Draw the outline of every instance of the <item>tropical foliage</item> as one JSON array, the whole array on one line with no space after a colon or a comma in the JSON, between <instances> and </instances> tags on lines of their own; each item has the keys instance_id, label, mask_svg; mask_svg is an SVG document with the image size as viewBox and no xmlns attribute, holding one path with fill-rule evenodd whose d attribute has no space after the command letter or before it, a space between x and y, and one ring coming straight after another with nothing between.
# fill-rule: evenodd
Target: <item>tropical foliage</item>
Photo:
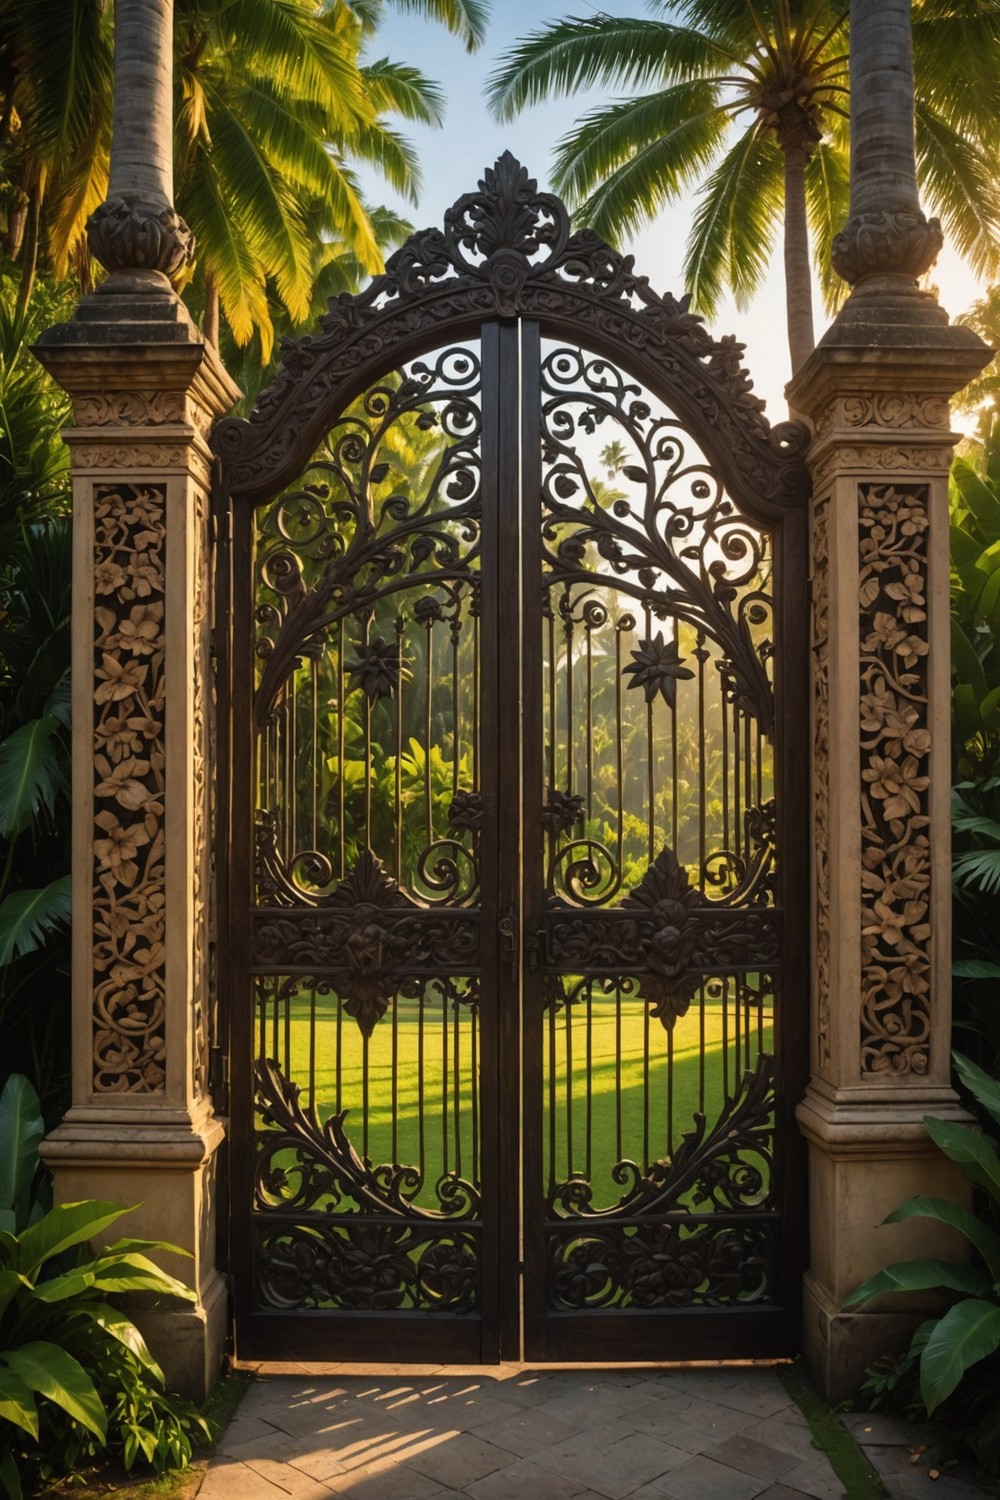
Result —
<instances>
[{"instance_id":1,"label":"tropical foliage","mask_svg":"<svg viewBox=\"0 0 1000 1500\"><path fill-rule=\"evenodd\" d=\"M998 1063L996 987L1000 976L1000 947L994 935L996 902L1000 887L1000 423L988 435L977 463L958 457L953 466L950 491L953 701L954 954L956 1024L968 1035L966 1043L988 1067Z\"/></svg>"},{"instance_id":2,"label":"tropical foliage","mask_svg":"<svg viewBox=\"0 0 1000 1500\"><path fill-rule=\"evenodd\" d=\"M19 1500L24 1489L75 1470L107 1447L119 1453L128 1470L138 1461L158 1472L188 1463L195 1442L213 1436L210 1427L191 1404L165 1392L163 1375L138 1330L113 1301L121 1294L143 1293L193 1300L193 1292L151 1262L148 1252L186 1253L159 1242L122 1239L94 1254L87 1241L102 1235L129 1210L104 1202L69 1203L46 1209L44 1189L40 1192L37 1147L43 1128L37 1097L26 1078L13 1075L0 1096L0 1494Z\"/></svg>"},{"instance_id":3,"label":"tropical foliage","mask_svg":"<svg viewBox=\"0 0 1000 1500\"><path fill-rule=\"evenodd\" d=\"M175 201L199 241L194 302L204 310L207 332L216 337L218 306L241 347L256 333L263 359L271 353L274 305L298 325L312 314L318 282L331 263L348 259L368 273L382 267L377 225L358 191L351 163L371 165L397 190L415 199L419 175L414 153L390 117L441 123L442 95L415 67L370 56L383 7L373 0L353 6L334 0L179 0L175 6ZM111 112L113 8L95 0L3 0L0 9L0 209L6 220L5 249L21 270L20 303L25 307L40 263L59 277L72 269L86 289L93 274L85 240L85 221L106 195ZM483 0L399 0L403 7L442 21L472 49L483 39L487 9Z\"/></svg>"},{"instance_id":4,"label":"tropical foliage","mask_svg":"<svg viewBox=\"0 0 1000 1500\"><path fill-rule=\"evenodd\" d=\"M35 298L30 317L0 309L0 1053L4 1067L29 1073L50 1110L60 1101L68 1070L69 767L70 548L68 453L58 431L69 418L68 405L35 361L28 346L40 329L56 319L66 300L48 291Z\"/></svg>"},{"instance_id":5,"label":"tropical foliage","mask_svg":"<svg viewBox=\"0 0 1000 1500\"><path fill-rule=\"evenodd\" d=\"M933 1259L892 1263L864 1282L849 1298L846 1307L863 1307L889 1294L939 1292L943 1311L922 1323L915 1333L902 1368L895 1364L888 1373L876 1370L870 1389L877 1398L905 1398L909 1374L918 1367L920 1398L927 1415L938 1414L951 1440L964 1439L984 1467L1000 1470L1000 1234L983 1218L947 1199L917 1196L900 1205L884 1222L891 1225L918 1218L936 1221L963 1235L972 1249L972 1263ZM986 1198L993 1224L1000 1213L1000 1083L957 1052L952 1056L960 1079L977 1106L986 1128L924 1117L931 1138Z\"/></svg>"},{"instance_id":6,"label":"tropical foliage","mask_svg":"<svg viewBox=\"0 0 1000 1500\"><path fill-rule=\"evenodd\" d=\"M727 286L741 308L759 291L782 223L793 365L812 344L807 221L816 265L829 306L844 290L830 267L829 248L847 213L847 5L826 0L670 0L653 0L651 17L571 16L538 28L511 47L491 81L490 98L501 119L540 99L596 85L618 89L620 96L585 113L556 146L554 182L585 222L614 242L649 220L686 190L698 186L698 204L687 243L684 280L698 308L710 315ZM1000 217L994 174L1000 65L1000 3L969 0L943 7L934 0L915 0L913 18L918 172L929 206L942 216L950 238L980 273L998 265Z\"/></svg>"}]
</instances>

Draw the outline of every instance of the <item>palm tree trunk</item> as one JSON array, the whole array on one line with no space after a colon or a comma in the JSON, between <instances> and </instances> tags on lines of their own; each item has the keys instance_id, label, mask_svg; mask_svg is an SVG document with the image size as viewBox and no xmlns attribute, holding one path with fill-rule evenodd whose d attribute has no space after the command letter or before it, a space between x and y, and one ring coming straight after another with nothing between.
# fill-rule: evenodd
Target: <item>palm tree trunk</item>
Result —
<instances>
[{"instance_id":1,"label":"palm tree trunk","mask_svg":"<svg viewBox=\"0 0 1000 1500\"><path fill-rule=\"evenodd\" d=\"M887 290L893 281L897 290L916 290L916 278L931 266L943 242L938 220L926 221L920 208L916 179L914 137L914 102L910 0L852 0L850 20L851 158L850 210L847 224L834 240L831 260L837 272L854 286L865 282L864 294Z\"/></svg>"},{"instance_id":2,"label":"palm tree trunk","mask_svg":"<svg viewBox=\"0 0 1000 1500\"><path fill-rule=\"evenodd\" d=\"M171 203L173 174L172 84L173 0L115 0L114 103L108 198L134 195L150 202Z\"/></svg>"},{"instance_id":3,"label":"palm tree trunk","mask_svg":"<svg viewBox=\"0 0 1000 1500\"><path fill-rule=\"evenodd\" d=\"M784 161L784 215L783 238L787 331L793 375L815 347L813 314L809 235L806 208L805 175L807 155L800 147L785 150Z\"/></svg>"},{"instance_id":4,"label":"palm tree trunk","mask_svg":"<svg viewBox=\"0 0 1000 1500\"><path fill-rule=\"evenodd\" d=\"M21 273L16 306L18 314L22 316L26 313L34 287L37 269L40 233L41 188L37 186L29 201L22 251Z\"/></svg>"}]
</instances>

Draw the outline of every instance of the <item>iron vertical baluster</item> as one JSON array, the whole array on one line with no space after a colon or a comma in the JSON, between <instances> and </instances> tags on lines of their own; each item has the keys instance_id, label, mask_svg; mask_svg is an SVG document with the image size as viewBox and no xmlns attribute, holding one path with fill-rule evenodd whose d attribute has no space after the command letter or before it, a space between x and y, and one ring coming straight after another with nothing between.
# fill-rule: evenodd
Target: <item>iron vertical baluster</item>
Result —
<instances>
[{"instance_id":1,"label":"iron vertical baluster","mask_svg":"<svg viewBox=\"0 0 1000 1500\"><path fill-rule=\"evenodd\" d=\"M551 791L557 787L557 687L555 625L555 611L550 591L546 594L548 634L548 669L549 685L548 698L549 720L549 769L548 784Z\"/></svg>"},{"instance_id":2,"label":"iron vertical baluster","mask_svg":"<svg viewBox=\"0 0 1000 1500\"><path fill-rule=\"evenodd\" d=\"M286 1077L291 1077L291 999L293 994L297 996L298 988L295 984L285 987L283 998L284 1002L283 1033L284 1050L281 1065L282 1071Z\"/></svg>"},{"instance_id":3,"label":"iron vertical baluster","mask_svg":"<svg viewBox=\"0 0 1000 1500\"><path fill-rule=\"evenodd\" d=\"M588 1181L592 1180L593 1093L592 1089L593 1069L593 1033L592 998L592 979L586 978L586 1113L585 1136L585 1175Z\"/></svg>"},{"instance_id":4,"label":"iron vertical baluster","mask_svg":"<svg viewBox=\"0 0 1000 1500\"><path fill-rule=\"evenodd\" d=\"M288 703L289 729L288 737L289 791L289 813L291 836L289 854L291 858L300 850L298 777L299 773L298 756L298 670L291 673Z\"/></svg>"},{"instance_id":5,"label":"iron vertical baluster","mask_svg":"<svg viewBox=\"0 0 1000 1500\"><path fill-rule=\"evenodd\" d=\"M699 1010L699 1112L704 1114L706 1099L705 1094L706 1072L706 1035L705 1016L706 986L703 979L698 988L697 999Z\"/></svg>"},{"instance_id":6,"label":"iron vertical baluster","mask_svg":"<svg viewBox=\"0 0 1000 1500\"><path fill-rule=\"evenodd\" d=\"M653 863L656 853L655 777L654 772L654 750L653 701L647 701L645 705L646 719L647 798L648 846L647 851L649 864ZM649 640L652 634L651 611L647 605L644 612L645 624L645 639Z\"/></svg>"},{"instance_id":7,"label":"iron vertical baluster","mask_svg":"<svg viewBox=\"0 0 1000 1500\"><path fill-rule=\"evenodd\" d=\"M369 1155L369 1132L370 1122L369 1113L370 1085L369 1064L369 1051L370 1041L368 1035L362 1033L362 1157L366 1159Z\"/></svg>"},{"instance_id":8,"label":"iron vertical baluster","mask_svg":"<svg viewBox=\"0 0 1000 1500\"><path fill-rule=\"evenodd\" d=\"M418 1090L418 1164L421 1183L425 1180L426 1163L425 1106L425 986L421 981L418 985L418 1051L417 1068Z\"/></svg>"},{"instance_id":9,"label":"iron vertical baluster","mask_svg":"<svg viewBox=\"0 0 1000 1500\"><path fill-rule=\"evenodd\" d=\"M564 614L564 625L563 630L566 654L565 691L566 713L566 790L571 795L574 790L574 747L573 732L574 710L574 673L573 668L574 626L570 593L568 585L563 593L562 607Z\"/></svg>"},{"instance_id":10,"label":"iron vertical baluster","mask_svg":"<svg viewBox=\"0 0 1000 1500\"><path fill-rule=\"evenodd\" d=\"M672 847L680 858L679 849L678 762L678 727L679 705L671 715L671 813ZM673 622L673 641L679 655L679 625L676 616ZM678 699L682 692L682 684L678 682L675 686Z\"/></svg>"},{"instance_id":11,"label":"iron vertical baluster","mask_svg":"<svg viewBox=\"0 0 1000 1500\"><path fill-rule=\"evenodd\" d=\"M707 656L704 634L698 631L694 655L697 662L697 682L698 704L697 712L698 732L698 775L699 797L698 822L698 885L704 886L707 849L706 807L707 795L706 715L705 668Z\"/></svg>"},{"instance_id":12,"label":"iron vertical baluster","mask_svg":"<svg viewBox=\"0 0 1000 1500\"><path fill-rule=\"evenodd\" d=\"M428 849L433 841L433 819L431 774L432 714L433 673L432 656L432 638L433 622L429 617L426 626L425 702L425 754L424 775L425 831L426 845Z\"/></svg>"},{"instance_id":13,"label":"iron vertical baluster","mask_svg":"<svg viewBox=\"0 0 1000 1500\"><path fill-rule=\"evenodd\" d=\"M452 791L454 796L459 791L461 748L462 741L459 662L459 642L461 627L460 616L461 598L460 596L450 628L452 663L452 738L453 760Z\"/></svg>"},{"instance_id":14,"label":"iron vertical baluster","mask_svg":"<svg viewBox=\"0 0 1000 1500\"><path fill-rule=\"evenodd\" d=\"M335 1078L336 1112L340 1113L343 1107L342 1097L343 1077L343 1002L339 992L336 995L337 1006L335 1028Z\"/></svg>"},{"instance_id":15,"label":"iron vertical baluster","mask_svg":"<svg viewBox=\"0 0 1000 1500\"><path fill-rule=\"evenodd\" d=\"M565 1129L567 1162L566 1178L569 1179L574 1174L573 1125L573 1016L574 1007L571 1002L575 997L575 986L569 989L564 1007L565 1033L565 1059L566 1077L565 1084L566 1112Z\"/></svg>"},{"instance_id":16,"label":"iron vertical baluster","mask_svg":"<svg viewBox=\"0 0 1000 1500\"><path fill-rule=\"evenodd\" d=\"M735 842L735 852L739 861L743 856L743 767L741 725L742 713L734 704L732 717L733 735L733 785L734 789L733 812L733 831Z\"/></svg>"},{"instance_id":17,"label":"iron vertical baluster","mask_svg":"<svg viewBox=\"0 0 1000 1500\"><path fill-rule=\"evenodd\" d=\"M588 822L593 818L593 739L594 735L593 714L593 627L589 618L585 616L586 675L585 679L586 701L586 805Z\"/></svg>"},{"instance_id":18,"label":"iron vertical baluster","mask_svg":"<svg viewBox=\"0 0 1000 1500\"><path fill-rule=\"evenodd\" d=\"M645 1171L650 1164L650 1018L648 1005L644 1005L643 1010L643 1156L641 1165Z\"/></svg>"},{"instance_id":19,"label":"iron vertical baluster","mask_svg":"<svg viewBox=\"0 0 1000 1500\"><path fill-rule=\"evenodd\" d=\"M372 829L372 722L373 702L368 692L364 692L364 765L365 769L363 801L364 811L364 840L363 847L374 848ZM364 620L362 647L362 659L367 653L370 643L372 615L367 613Z\"/></svg>"},{"instance_id":20,"label":"iron vertical baluster","mask_svg":"<svg viewBox=\"0 0 1000 1500\"><path fill-rule=\"evenodd\" d=\"M666 1101L667 1125L666 1154L670 1159L673 1155L674 1125L674 1106L675 1102L674 1085L674 1032L671 1028L666 1031Z\"/></svg>"},{"instance_id":21,"label":"iron vertical baluster","mask_svg":"<svg viewBox=\"0 0 1000 1500\"><path fill-rule=\"evenodd\" d=\"M480 1059L478 1013L478 999L474 995L470 1004L471 1018L470 1028L471 1070L471 1171L474 1181L478 1184L481 1179L481 1168L479 1144L479 1073Z\"/></svg>"},{"instance_id":22,"label":"iron vertical baluster","mask_svg":"<svg viewBox=\"0 0 1000 1500\"><path fill-rule=\"evenodd\" d=\"M308 1066L308 1099L310 1108L317 1110L316 1081L316 1041L317 1019L316 1015L317 999L315 980L313 980L309 989L309 1027L308 1050L309 1057Z\"/></svg>"},{"instance_id":23,"label":"iron vertical baluster","mask_svg":"<svg viewBox=\"0 0 1000 1500\"><path fill-rule=\"evenodd\" d=\"M393 993L391 1003L391 1159L394 1164L399 1163L398 1136L399 1087L398 1006L399 996L397 988Z\"/></svg>"},{"instance_id":24,"label":"iron vertical baluster","mask_svg":"<svg viewBox=\"0 0 1000 1500\"><path fill-rule=\"evenodd\" d=\"M311 698L310 696L312 765L311 808L311 846L314 850L318 848L319 839L318 830L319 763L318 702L319 664L314 656L310 663Z\"/></svg>"},{"instance_id":25,"label":"iron vertical baluster","mask_svg":"<svg viewBox=\"0 0 1000 1500\"><path fill-rule=\"evenodd\" d=\"M615 978L614 985L616 1014L615 1025L615 1076L616 1082L615 1099L616 1121L616 1160L621 1161L624 1156L622 1118L622 986L620 978Z\"/></svg>"},{"instance_id":26,"label":"iron vertical baluster","mask_svg":"<svg viewBox=\"0 0 1000 1500\"><path fill-rule=\"evenodd\" d=\"M727 679L721 671L719 676L720 694L721 735L722 755L722 849L727 857L731 848L730 835L730 765L728 715Z\"/></svg>"},{"instance_id":27,"label":"iron vertical baluster","mask_svg":"<svg viewBox=\"0 0 1000 1500\"><path fill-rule=\"evenodd\" d=\"M338 765L338 832L339 854L339 879L344 880L346 873L346 783L344 758L345 754L345 666L344 651L345 621L343 617L338 621L337 638L337 729ZM339 1077L339 1033L338 1029L338 1081Z\"/></svg>"},{"instance_id":28,"label":"iron vertical baluster","mask_svg":"<svg viewBox=\"0 0 1000 1500\"><path fill-rule=\"evenodd\" d=\"M400 885L404 884L402 844L402 792L401 785L402 733L404 706L403 696L405 675L402 666L405 620L401 612L396 618L395 630L397 659L401 662L396 682L395 703L395 757L394 780L394 830L396 878Z\"/></svg>"},{"instance_id":29,"label":"iron vertical baluster","mask_svg":"<svg viewBox=\"0 0 1000 1500\"><path fill-rule=\"evenodd\" d=\"M455 1148L454 1170L457 1177L462 1177L462 1136L461 1132L462 1120L461 1097L461 1057L460 1036L461 1022L459 997L456 991L452 1001L454 1019L453 1026L453 1105Z\"/></svg>"},{"instance_id":30,"label":"iron vertical baluster","mask_svg":"<svg viewBox=\"0 0 1000 1500\"><path fill-rule=\"evenodd\" d=\"M549 1192L553 1189L557 1182L557 1154L556 1147L557 1125L557 1077L556 1002L553 994L550 998L546 1013L548 1033L549 1067L548 1087L549 1101Z\"/></svg>"},{"instance_id":31,"label":"iron vertical baluster","mask_svg":"<svg viewBox=\"0 0 1000 1500\"><path fill-rule=\"evenodd\" d=\"M442 984L440 990L442 1007L441 1058L441 1081L442 1173L446 1176L449 1170L449 1135L450 1131L448 1101L449 1089L449 1024L446 989Z\"/></svg>"},{"instance_id":32,"label":"iron vertical baluster","mask_svg":"<svg viewBox=\"0 0 1000 1500\"><path fill-rule=\"evenodd\" d=\"M615 732L617 793L617 815L616 858L618 870L622 868L624 848L624 816L625 810L624 779L624 754L623 749L624 729L622 717L622 648L623 626L621 617L615 622L615 715L614 720Z\"/></svg>"}]
</instances>

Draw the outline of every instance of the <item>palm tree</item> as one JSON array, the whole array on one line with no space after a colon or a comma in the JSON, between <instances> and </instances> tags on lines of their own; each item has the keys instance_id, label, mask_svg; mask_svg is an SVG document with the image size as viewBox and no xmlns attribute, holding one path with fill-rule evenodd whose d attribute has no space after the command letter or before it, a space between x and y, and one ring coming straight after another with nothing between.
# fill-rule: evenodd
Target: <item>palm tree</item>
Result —
<instances>
[{"instance_id":1,"label":"palm tree","mask_svg":"<svg viewBox=\"0 0 1000 1500\"><path fill-rule=\"evenodd\" d=\"M550 95L602 83L628 93L585 114L557 145L553 183L576 209L578 218L612 241L637 229L686 189L700 182L699 201L686 248L685 279L697 307L711 315L725 286L744 307L762 284L779 224L783 234L789 346L794 370L813 347L810 232L829 304L842 292L828 268L831 240L847 213L847 8L841 0L653 0L670 18L630 19L598 15L559 20L524 37L508 52L488 86L492 107L500 119ZM1000 0L916 0L913 39L918 91L917 154L922 186L962 252L981 274L1000 266L1000 203L991 171L1000 132Z\"/></svg>"},{"instance_id":2,"label":"palm tree","mask_svg":"<svg viewBox=\"0 0 1000 1500\"><path fill-rule=\"evenodd\" d=\"M199 240L198 300L204 305L208 335L216 337L219 305L242 345L259 329L261 354L266 357L273 337L273 294L295 324L310 314L314 278L334 254L370 272L381 268L381 249L350 171L352 160L376 166L394 187L415 197L420 174L407 142L386 122L389 114L440 124L441 94L417 70L384 60L362 62L361 46L370 45L384 10L380 0L176 0L175 50L176 204ZM55 274L74 267L87 289L91 267L84 232L87 219L107 195L111 107L112 7L101 0L0 0L0 210L7 200L7 249L22 265L22 300L30 294L38 245L45 240ZM444 23L473 50L484 37L488 6L484 0L395 0L398 5ZM119 27L135 12L148 40L170 24L169 7L158 3L147 13L145 0L118 0ZM150 130L147 93L144 131Z\"/></svg>"}]
</instances>

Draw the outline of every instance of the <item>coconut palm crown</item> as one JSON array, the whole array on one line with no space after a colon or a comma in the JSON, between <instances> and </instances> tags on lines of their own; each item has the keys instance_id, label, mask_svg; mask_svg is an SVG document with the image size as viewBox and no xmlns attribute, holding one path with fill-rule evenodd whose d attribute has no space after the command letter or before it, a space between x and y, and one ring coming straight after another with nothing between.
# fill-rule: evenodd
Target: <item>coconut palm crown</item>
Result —
<instances>
[{"instance_id":1,"label":"coconut palm crown","mask_svg":"<svg viewBox=\"0 0 1000 1500\"><path fill-rule=\"evenodd\" d=\"M551 96L603 84L622 95L585 113L556 146L553 181L579 219L613 242L633 232L691 187L700 188L685 254L684 280L696 306L710 316L726 287L743 307L761 287L779 230L783 236L789 344L794 370L814 347L810 247L814 252L828 306L834 307L843 289L829 268L831 239L848 214L847 118L849 102L847 5L811 0L651 0L648 19L603 15L569 16L533 31L510 48L489 82L489 99L496 116L508 120L523 107ZM916 0L913 21L918 172L923 190L962 253L980 274L1000 268L1000 208L992 170L1000 129L1000 0Z\"/></svg>"}]
</instances>

